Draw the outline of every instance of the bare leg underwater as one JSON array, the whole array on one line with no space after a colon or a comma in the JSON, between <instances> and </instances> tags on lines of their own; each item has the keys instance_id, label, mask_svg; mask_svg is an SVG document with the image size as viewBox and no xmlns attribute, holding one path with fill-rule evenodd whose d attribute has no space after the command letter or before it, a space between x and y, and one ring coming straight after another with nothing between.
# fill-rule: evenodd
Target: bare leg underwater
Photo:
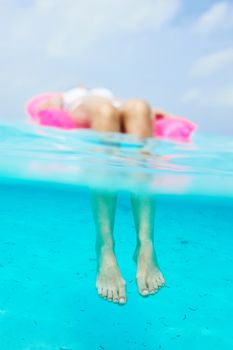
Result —
<instances>
[{"instance_id":1,"label":"bare leg underwater","mask_svg":"<svg viewBox=\"0 0 233 350\"><path fill-rule=\"evenodd\" d=\"M108 300L121 304L126 303L126 292L125 283L118 266L114 248L114 240L113 235L117 193L93 191L92 196L92 206L97 235L96 247L97 253L97 275L96 286L98 290L98 294ZM154 232L155 206L154 199L148 196L137 194L132 194L132 205L137 235L137 245L134 257L137 263L137 275L136 275L139 292L142 296L147 296L154 293L164 284L164 280L157 263L153 237ZM138 100L131 100L126 103L120 112L106 101L92 105L92 129L101 132L119 132L122 130L127 133L138 137L144 139L152 136L151 109L144 101Z\"/></svg>"},{"instance_id":2,"label":"bare leg underwater","mask_svg":"<svg viewBox=\"0 0 233 350\"><path fill-rule=\"evenodd\" d=\"M157 292L159 288L163 286L165 282L159 267L157 260L154 244L154 237L155 215L155 201L152 197L144 195L138 194L132 194L132 206L135 224L137 235L137 244L134 256L134 259L137 264L137 271L136 276L139 293L143 296L147 296L153 294Z\"/></svg>"},{"instance_id":3,"label":"bare leg underwater","mask_svg":"<svg viewBox=\"0 0 233 350\"><path fill-rule=\"evenodd\" d=\"M125 282L120 272L117 262L114 249L115 247L113 235L116 206L116 194L108 193L102 193L97 191L92 193L92 204L94 219L96 227L97 238L96 241L97 263L97 274L96 287L100 296L117 303L124 304L126 300Z\"/></svg>"}]
</instances>

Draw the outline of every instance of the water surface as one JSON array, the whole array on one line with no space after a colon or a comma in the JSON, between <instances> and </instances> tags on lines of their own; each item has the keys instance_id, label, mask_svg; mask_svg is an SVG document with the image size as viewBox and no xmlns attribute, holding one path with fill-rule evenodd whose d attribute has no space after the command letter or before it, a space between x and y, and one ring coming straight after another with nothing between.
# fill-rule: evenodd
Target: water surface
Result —
<instances>
[{"instance_id":1,"label":"water surface","mask_svg":"<svg viewBox=\"0 0 233 350\"><path fill-rule=\"evenodd\" d=\"M149 145L150 156L141 154L144 145L138 140L123 136L111 135L106 136L88 132L65 133L52 130L27 127L13 129L5 126L0 129L0 350L118 350L180 350L233 349L233 308L232 297L233 293L232 220L233 205L232 164L232 140L213 138L198 135L191 144L175 144L152 140ZM122 272L127 284L128 303L124 308L101 300L95 292L95 233L90 205L90 191L95 187L120 192L115 228L116 250ZM132 257L135 246L135 233L129 198L132 191L151 194L156 201L156 221L155 242L161 268L167 281L166 287L153 297L143 298L138 294L135 282L135 267Z\"/></svg>"}]
</instances>

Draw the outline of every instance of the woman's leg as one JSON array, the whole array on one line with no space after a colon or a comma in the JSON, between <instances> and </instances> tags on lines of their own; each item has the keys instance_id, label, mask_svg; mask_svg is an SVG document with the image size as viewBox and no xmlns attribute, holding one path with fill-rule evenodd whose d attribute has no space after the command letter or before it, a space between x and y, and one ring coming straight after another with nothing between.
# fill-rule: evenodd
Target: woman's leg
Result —
<instances>
[{"instance_id":1,"label":"woman's leg","mask_svg":"<svg viewBox=\"0 0 233 350\"><path fill-rule=\"evenodd\" d=\"M155 203L154 199L148 196L140 194L132 194L132 205L137 235L137 246L135 252L134 258L137 264L137 273L136 275L139 292L142 296L146 296L150 294L154 294L160 287L164 285L164 279L160 271L157 261L154 245L154 237L153 239L154 231L155 209Z\"/></svg>"},{"instance_id":2,"label":"woman's leg","mask_svg":"<svg viewBox=\"0 0 233 350\"><path fill-rule=\"evenodd\" d=\"M82 102L74 109L71 111L69 111L72 118L79 125L88 125L92 129L96 131L105 132L120 132L120 115L118 110L114 108L109 100L103 97L99 96L89 96L84 98Z\"/></svg>"},{"instance_id":3,"label":"woman's leg","mask_svg":"<svg viewBox=\"0 0 233 350\"><path fill-rule=\"evenodd\" d=\"M96 285L99 295L111 301L122 304L126 302L125 282L120 272L117 262L114 250L114 241L113 237L114 223L116 204L116 194L114 193L100 192L96 191L92 193L92 205L97 237L96 241L97 263L97 276Z\"/></svg>"},{"instance_id":4,"label":"woman's leg","mask_svg":"<svg viewBox=\"0 0 233 350\"><path fill-rule=\"evenodd\" d=\"M114 250L114 241L113 236L115 212L116 208L116 200L117 196L116 193L103 192L99 191L92 191L92 204L93 212L97 235L96 245L97 257L97 278L96 285L99 295L111 301L122 304L126 302L125 282L120 272L117 262ZM102 104L92 106L92 120L91 118L92 129L101 132L120 132L120 117L118 112L108 103L100 103Z\"/></svg>"},{"instance_id":5,"label":"woman's leg","mask_svg":"<svg viewBox=\"0 0 233 350\"><path fill-rule=\"evenodd\" d=\"M153 237L154 231L155 207L155 202L152 197L141 194L132 194L132 205L137 235L137 246L134 257L137 263L137 282L139 291L141 295L146 296L150 294L154 294L164 283L163 277L159 269L156 256ZM123 126L126 133L131 134L143 139L144 138L153 137L151 113L152 114L150 107L146 102L139 100L132 100L127 102L123 107L122 112Z\"/></svg>"},{"instance_id":6,"label":"woman's leg","mask_svg":"<svg viewBox=\"0 0 233 350\"><path fill-rule=\"evenodd\" d=\"M92 116L91 119L91 128L96 131L103 132L120 132L121 128L121 124L120 115L119 111L113 107L111 103L107 101L99 99L96 102L90 103L89 108L90 112Z\"/></svg>"},{"instance_id":7,"label":"woman's leg","mask_svg":"<svg viewBox=\"0 0 233 350\"><path fill-rule=\"evenodd\" d=\"M128 100L122 107L122 123L124 132L141 138L148 138L153 136L152 119L152 111L149 105L145 101L141 100Z\"/></svg>"}]
</instances>

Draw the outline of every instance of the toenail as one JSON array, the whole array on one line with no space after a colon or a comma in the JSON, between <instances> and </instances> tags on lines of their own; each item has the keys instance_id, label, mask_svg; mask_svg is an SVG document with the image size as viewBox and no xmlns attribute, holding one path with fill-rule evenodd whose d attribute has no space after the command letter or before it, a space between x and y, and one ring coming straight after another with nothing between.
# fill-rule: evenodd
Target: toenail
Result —
<instances>
[{"instance_id":1,"label":"toenail","mask_svg":"<svg viewBox=\"0 0 233 350\"><path fill-rule=\"evenodd\" d=\"M148 290L142 290L142 294L144 295L148 295Z\"/></svg>"}]
</instances>

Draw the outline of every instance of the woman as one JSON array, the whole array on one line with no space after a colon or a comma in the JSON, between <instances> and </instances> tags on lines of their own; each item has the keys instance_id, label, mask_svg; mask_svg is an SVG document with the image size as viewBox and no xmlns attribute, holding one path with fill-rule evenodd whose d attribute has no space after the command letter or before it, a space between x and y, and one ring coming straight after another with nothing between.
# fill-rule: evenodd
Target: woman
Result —
<instances>
[{"instance_id":1,"label":"woman","mask_svg":"<svg viewBox=\"0 0 233 350\"><path fill-rule=\"evenodd\" d=\"M152 118L154 114L148 103L139 99L134 99L126 101L121 100L115 97L109 90L101 88L91 90L84 87L78 87L60 94L57 94L46 101L42 101L38 106L40 110L57 109L63 109L68 111L74 123L76 123L78 127L82 126L89 127L96 131L121 132L131 134L142 138L153 137Z\"/></svg>"},{"instance_id":2,"label":"woman","mask_svg":"<svg viewBox=\"0 0 233 350\"><path fill-rule=\"evenodd\" d=\"M38 107L40 110L53 109L61 109L68 110L73 122L78 126L82 125L100 132L118 132L125 133L136 136L142 139L153 137L152 114L152 109L148 103L140 99L133 99L125 101L115 98L111 92L105 89L99 89L89 90L83 87L79 87L67 92L53 96L50 100L41 102ZM97 237L97 274L96 287L100 296L116 303L123 304L126 302L126 291L125 282L120 272L114 250L114 244L113 233L116 204L117 195L112 193L100 193L96 191L92 195L93 210L96 227ZM149 197L136 194L132 196L132 205L137 235L137 246L135 251L134 258L137 264L137 272L136 276L139 293L143 296L147 296L155 293L160 287L164 285L164 279L158 265L153 241L154 223L154 200Z\"/></svg>"}]
</instances>

